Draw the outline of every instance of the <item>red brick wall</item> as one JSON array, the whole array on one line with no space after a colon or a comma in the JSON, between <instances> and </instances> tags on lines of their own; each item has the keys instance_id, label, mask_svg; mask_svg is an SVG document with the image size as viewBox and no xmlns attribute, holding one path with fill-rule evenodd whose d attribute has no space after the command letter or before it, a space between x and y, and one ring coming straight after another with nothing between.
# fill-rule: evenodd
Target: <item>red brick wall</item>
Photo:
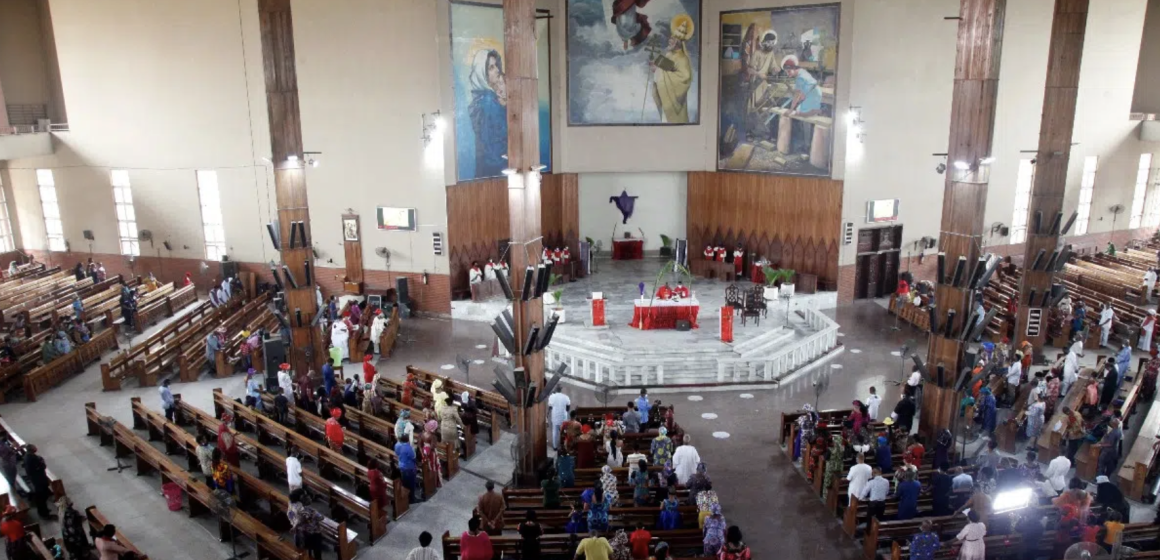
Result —
<instances>
[{"instance_id":1,"label":"red brick wall","mask_svg":"<svg viewBox=\"0 0 1160 560\"><path fill-rule=\"evenodd\" d=\"M1104 232L1066 238L1067 242L1073 245L1074 249L1080 253L1104 250L1109 240L1119 247L1124 247L1130 240L1150 238L1157 229L1151 228L1140 228L1132 230L1122 230L1114 232ZM910 270L916 280L929 280L934 281L937 270L937 253L928 253L923 263L919 263L919 259L916 255L909 259L901 258L900 271ZM856 265L851 264L839 267L838 304L850 303L854 301L856 273ZM1016 264L1022 265L1025 244L989 245L984 251L996 254L1002 257L1010 256Z\"/></svg>"},{"instance_id":2,"label":"red brick wall","mask_svg":"<svg viewBox=\"0 0 1160 560\"><path fill-rule=\"evenodd\" d=\"M198 272L202 260L177 258L140 256L131 266L127 257L121 255L103 254L93 254L92 259L104 265L109 275L123 274L126 278L153 273L161 282L174 282L180 285L186 273L191 272L198 290L204 293L215 278L220 280L220 265L213 262L204 277ZM395 286L395 279L401 276L409 277L410 296L415 302L414 311L448 316L451 312L450 295L450 276L443 274L428 274L428 284L422 284L422 273L366 270L364 283L367 289L384 290ZM314 272L315 280L322 289L324 297L343 294L342 279L346 269L331 267L317 267ZM87 263L90 253L29 251L39 260L52 266L57 265L70 270L78 262ZM255 273L261 282L274 282L267 263L238 262L240 270Z\"/></svg>"}]
</instances>

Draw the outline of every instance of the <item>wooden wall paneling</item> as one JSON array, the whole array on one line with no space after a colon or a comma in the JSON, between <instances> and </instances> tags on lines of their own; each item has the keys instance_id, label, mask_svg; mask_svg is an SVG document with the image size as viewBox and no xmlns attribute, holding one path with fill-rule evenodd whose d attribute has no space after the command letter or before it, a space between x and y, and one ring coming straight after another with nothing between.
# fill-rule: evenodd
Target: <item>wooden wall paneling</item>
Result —
<instances>
[{"instance_id":1,"label":"wooden wall paneling","mask_svg":"<svg viewBox=\"0 0 1160 560\"><path fill-rule=\"evenodd\" d=\"M499 240L510 238L506 179L499 178L461 183L446 187L448 219L447 244L450 267L452 296L469 297L468 271L473 261L484 263L490 258L500 260Z\"/></svg>"},{"instance_id":2,"label":"wooden wall paneling","mask_svg":"<svg viewBox=\"0 0 1160 560\"><path fill-rule=\"evenodd\" d=\"M288 351L290 363L297 372L320 368L323 356L322 337L310 323L318 312L314 287L306 283L305 267L307 262L313 262L311 227L302 157L302 136L297 84L292 13L289 0L259 0L258 5L265 81L275 185L276 201L282 236L281 257L300 287L285 286L292 340ZM307 239L290 247L290 227L294 221L304 222ZM297 161L290 161L288 156L297 156ZM300 312L302 321L296 319Z\"/></svg>"},{"instance_id":3,"label":"wooden wall paneling","mask_svg":"<svg viewBox=\"0 0 1160 560\"><path fill-rule=\"evenodd\" d=\"M764 256L780 267L817 275L821 283L837 283L838 255L836 250L841 232L842 181L820 178L739 173L691 172L688 179L687 225L690 245L698 254L706 244L721 245L732 249L739 240L745 245L748 260Z\"/></svg>"},{"instance_id":4,"label":"wooden wall paneling","mask_svg":"<svg viewBox=\"0 0 1160 560\"><path fill-rule=\"evenodd\" d=\"M1050 41L1047 74L1034 180L1029 205L1028 229L1023 262L1030 264L1042 248L1048 256L1057 248L1061 232L1054 232L1051 228L1056 215L1063 211L1065 188L1070 156L1078 94L1079 76L1085 37L1089 0L1056 0ZM1047 328L1041 328L1037 337L1025 337L1028 312L1040 304L1030 302L1031 291L1040 294L1048 292L1055 280L1055 272L1025 270L1021 279L1019 307L1015 330L1016 341L1028 340L1037 348L1043 347L1047 336ZM1037 213L1043 217L1040 229L1036 231L1034 218ZM1060 229L1068 218L1065 214L1061 219Z\"/></svg>"},{"instance_id":5,"label":"wooden wall paneling","mask_svg":"<svg viewBox=\"0 0 1160 560\"><path fill-rule=\"evenodd\" d=\"M361 220L357 214L342 214L340 225L343 229L345 265L345 282L351 284L359 284L359 290L355 293L362 293L361 286L364 281L364 273L363 256L361 242ZM345 224L349 220L354 220L356 224L356 240L352 241L346 239Z\"/></svg>"},{"instance_id":6,"label":"wooden wall paneling","mask_svg":"<svg viewBox=\"0 0 1160 560\"><path fill-rule=\"evenodd\" d=\"M541 230L545 246L554 248L567 246L575 259L579 254L579 221L578 174L545 174L541 186L541 203L542 207Z\"/></svg>"}]
</instances>

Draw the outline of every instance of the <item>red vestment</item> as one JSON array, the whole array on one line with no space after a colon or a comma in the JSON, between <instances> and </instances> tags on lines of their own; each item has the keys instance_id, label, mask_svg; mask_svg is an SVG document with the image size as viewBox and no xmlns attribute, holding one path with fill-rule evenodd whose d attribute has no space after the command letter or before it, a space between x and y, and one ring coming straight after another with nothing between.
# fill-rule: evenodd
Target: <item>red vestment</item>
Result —
<instances>
[{"instance_id":1,"label":"red vestment","mask_svg":"<svg viewBox=\"0 0 1160 560\"><path fill-rule=\"evenodd\" d=\"M718 247L716 250L716 260L719 262L725 262L725 252L724 248Z\"/></svg>"},{"instance_id":2,"label":"red vestment","mask_svg":"<svg viewBox=\"0 0 1160 560\"><path fill-rule=\"evenodd\" d=\"M745 252L739 249L734 251L733 255L734 259L735 274L740 277L742 273L743 264Z\"/></svg>"},{"instance_id":3,"label":"red vestment","mask_svg":"<svg viewBox=\"0 0 1160 560\"><path fill-rule=\"evenodd\" d=\"M662 286L657 290L656 295L657 299L662 299L666 300L672 298L672 290L667 286Z\"/></svg>"},{"instance_id":4,"label":"red vestment","mask_svg":"<svg viewBox=\"0 0 1160 560\"><path fill-rule=\"evenodd\" d=\"M712 246L707 246L704 252L704 256L706 260L714 260L715 251Z\"/></svg>"},{"instance_id":5,"label":"red vestment","mask_svg":"<svg viewBox=\"0 0 1160 560\"><path fill-rule=\"evenodd\" d=\"M690 296L690 292L688 288L682 285L673 289L674 294L683 299L688 299Z\"/></svg>"}]
</instances>

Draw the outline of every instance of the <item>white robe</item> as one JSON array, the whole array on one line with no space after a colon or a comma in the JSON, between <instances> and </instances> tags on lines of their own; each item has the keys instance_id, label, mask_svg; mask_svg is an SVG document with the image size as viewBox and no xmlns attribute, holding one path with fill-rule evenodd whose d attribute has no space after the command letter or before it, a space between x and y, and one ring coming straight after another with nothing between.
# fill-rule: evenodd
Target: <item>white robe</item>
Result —
<instances>
[{"instance_id":1,"label":"white robe","mask_svg":"<svg viewBox=\"0 0 1160 560\"><path fill-rule=\"evenodd\" d=\"M385 330L387 323L386 318L381 314L376 316L372 323L371 330L371 339L376 354L380 353L380 342L381 336Z\"/></svg>"},{"instance_id":2,"label":"white robe","mask_svg":"<svg viewBox=\"0 0 1160 560\"><path fill-rule=\"evenodd\" d=\"M1100 326L1101 330L1100 341L1101 346L1106 346L1108 343L1108 339L1112 325L1114 322L1114 311L1110 308L1106 308L1100 312Z\"/></svg>"},{"instance_id":3,"label":"white robe","mask_svg":"<svg viewBox=\"0 0 1160 560\"><path fill-rule=\"evenodd\" d=\"M1078 360L1074 351L1069 351L1065 358L1063 369L1063 374L1061 391L1061 396L1066 395L1072 385L1077 380L1078 374Z\"/></svg>"},{"instance_id":4,"label":"white robe","mask_svg":"<svg viewBox=\"0 0 1160 560\"><path fill-rule=\"evenodd\" d=\"M672 457L673 465L679 484L685 485L688 480L696 471L696 465L702 461L695 447L688 445L682 445L676 449Z\"/></svg>"},{"instance_id":5,"label":"white robe","mask_svg":"<svg viewBox=\"0 0 1160 560\"><path fill-rule=\"evenodd\" d=\"M348 346L349 332L344 321L338 319L331 328L331 346L336 347L340 349L344 360L349 359L349 344Z\"/></svg>"},{"instance_id":6,"label":"white robe","mask_svg":"<svg viewBox=\"0 0 1160 560\"><path fill-rule=\"evenodd\" d=\"M1151 351L1151 339L1155 325L1156 320L1155 316L1147 316L1143 322L1141 329L1142 332L1139 339L1140 350L1146 353Z\"/></svg>"},{"instance_id":7,"label":"white robe","mask_svg":"<svg viewBox=\"0 0 1160 560\"><path fill-rule=\"evenodd\" d=\"M496 279L495 268L493 264L490 262L484 266L484 276L486 280L492 280Z\"/></svg>"},{"instance_id":8,"label":"white robe","mask_svg":"<svg viewBox=\"0 0 1160 560\"><path fill-rule=\"evenodd\" d=\"M469 271L469 284L477 284L483 282L483 273L480 269L476 268L471 268Z\"/></svg>"},{"instance_id":9,"label":"white robe","mask_svg":"<svg viewBox=\"0 0 1160 560\"><path fill-rule=\"evenodd\" d=\"M292 378L287 370L279 370L278 375L278 384L287 398L293 400L294 395Z\"/></svg>"},{"instance_id":10,"label":"white robe","mask_svg":"<svg viewBox=\"0 0 1160 560\"><path fill-rule=\"evenodd\" d=\"M1144 285L1145 291L1144 295L1146 299L1151 297L1152 292L1157 280L1157 274L1151 270L1150 270L1145 273L1144 278Z\"/></svg>"}]
</instances>

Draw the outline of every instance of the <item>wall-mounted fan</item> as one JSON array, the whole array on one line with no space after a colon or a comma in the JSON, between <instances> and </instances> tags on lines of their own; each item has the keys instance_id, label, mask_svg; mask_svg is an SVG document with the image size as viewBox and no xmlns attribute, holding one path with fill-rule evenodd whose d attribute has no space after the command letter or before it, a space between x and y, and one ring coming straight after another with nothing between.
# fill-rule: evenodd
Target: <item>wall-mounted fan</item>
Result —
<instances>
[{"instance_id":1,"label":"wall-mounted fan","mask_svg":"<svg viewBox=\"0 0 1160 560\"><path fill-rule=\"evenodd\" d=\"M385 267L389 270L390 266L391 256L391 252L388 248L384 247L377 247L375 250L375 254L384 260Z\"/></svg>"}]
</instances>

